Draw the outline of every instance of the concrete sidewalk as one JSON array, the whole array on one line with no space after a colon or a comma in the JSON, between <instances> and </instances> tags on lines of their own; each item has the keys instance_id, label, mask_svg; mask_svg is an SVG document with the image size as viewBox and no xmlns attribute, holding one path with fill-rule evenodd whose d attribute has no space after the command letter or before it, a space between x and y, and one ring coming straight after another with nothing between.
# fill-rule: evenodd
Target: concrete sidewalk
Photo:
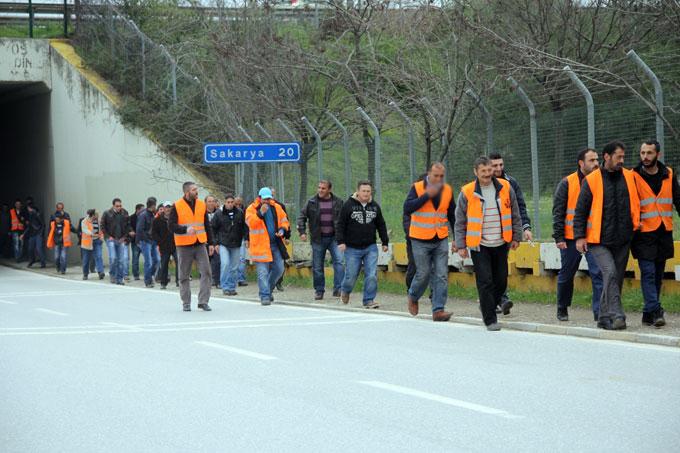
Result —
<instances>
[{"instance_id":1,"label":"concrete sidewalk","mask_svg":"<svg viewBox=\"0 0 680 453\"><path fill-rule=\"evenodd\" d=\"M555 316L555 306L535 303L524 303L514 300L515 304L509 316L499 315L499 322L503 327L515 330L634 342L669 346L680 347L680 315L667 313L665 317L668 324L660 329L641 325L641 313L629 313L627 317L627 329L623 331L607 331L597 328L590 310L577 307L569 309L570 322L559 322ZM321 301L314 301L314 291L310 288L294 287L286 284L284 278L284 292L274 291L275 303L312 307L324 309L367 312L361 305L361 293L353 293L347 306L343 305L338 298L331 297L332 289L327 288L326 297ZM446 309L454 313L453 322L483 326L477 301L449 298ZM381 304L380 313L387 313L398 316L409 316L406 305L406 296L383 292L379 289L377 301ZM10 260L0 260L0 264L11 267L67 279L82 280L80 267L70 267L65 275L58 274L51 265L45 269L33 268L27 269L25 263L16 263ZM237 288L237 299L259 301L256 282L249 282L249 286ZM419 318L429 319L431 307L426 297L421 300ZM127 285L145 290L143 281L131 280ZM211 298L226 298L219 289L213 287ZM192 281L192 294L198 294L198 282ZM173 281L168 287L168 291L177 291ZM90 279L98 280L96 274L90 274ZM108 282L108 275L104 281ZM180 304L178 296L178 309Z\"/></svg>"}]
</instances>

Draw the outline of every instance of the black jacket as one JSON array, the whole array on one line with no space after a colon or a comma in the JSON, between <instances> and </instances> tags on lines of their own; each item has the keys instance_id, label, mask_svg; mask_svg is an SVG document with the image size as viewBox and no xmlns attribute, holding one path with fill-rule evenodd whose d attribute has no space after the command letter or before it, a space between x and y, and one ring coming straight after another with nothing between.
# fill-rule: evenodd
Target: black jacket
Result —
<instances>
[{"instance_id":1,"label":"black jacket","mask_svg":"<svg viewBox=\"0 0 680 453\"><path fill-rule=\"evenodd\" d=\"M314 197L310 198L302 209L297 220L297 225L298 233L301 235L306 233L307 224L308 224L311 238L311 242L315 242L317 243L321 241L321 232L320 217L319 198L317 194ZM336 224L343 206L343 200L331 193L333 220L334 224Z\"/></svg>"},{"instance_id":2,"label":"black jacket","mask_svg":"<svg viewBox=\"0 0 680 453\"><path fill-rule=\"evenodd\" d=\"M663 222L656 231L650 232L635 232L631 246L631 251L634 258L652 261L658 261L670 259L674 256L673 231L667 231ZM657 174L653 175L649 175L642 170L641 162L633 171L637 172L647 183L657 196L660 191L662 182L669 177L668 169L662 162L657 162L659 170ZM680 188L677 178L674 174L672 185L672 198L676 211L680 213Z\"/></svg>"},{"instance_id":3,"label":"black jacket","mask_svg":"<svg viewBox=\"0 0 680 453\"><path fill-rule=\"evenodd\" d=\"M151 238L158 243L159 249L161 254L166 255L173 253L176 249L174 242L174 235L170 232L168 219L163 214L153 219L151 229Z\"/></svg>"},{"instance_id":4,"label":"black jacket","mask_svg":"<svg viewBox=\"0 0 680 453\"><path fill-rule=\"evenodd\" d=\"M113 208L111 208L103 213L100 222L100 227L104 235L104 239L108 240L110 236L117 240L124 238L128 238L129 233L132 231L130 225L128 212L124 209L123 209L117 214Z\"/></svg>"},{"instance_id":5,"label":"black jacket","mask_svg":"<svg viewBox=\"0 0 680 453\"><path fill-rule=\"evenodd\" d=\"M527 230L531 229L531 222L526 208L526 204L523 195L522 191L516 179L504 172L501 178L507 180L510 184L515 193L519 209L521 219L522 223L522 230Z\"/></svg>"},{"instance_id":6,"label":"black jacket","mask_svg":"<svg viewBox=\"0 0 680 453\"><path fill-rule=\"evenodd\" d=\"M154 220L154 213L145 208L137 217L135 228L135 243L138 244L142 241L151 241L152 239L151 233L153 220Z\"/></svg>"},{"instance_id":7,"label":"black jacket","mask_svg":"<svg viewBox=\"0 0 680 453\"><path fill-rule=\"evenodd\" d=\"M31 212L29 212L28 221L26 225L25 235L25 239L29 238L43 235L44 225L43 221L39 212L35 209Z\"/></svg>"},{"instance_id":8,"label":"black jacket","mask_svg":"<svg viewBox=\"0 0 680 453\"><path fill-rule=\"evenodd\" d=\"M552 211L553 223L553 237L556 243L565 241L564 233L566 212L568 200L568 184L566 176L558 184L553 199L553 207ZM579 180L582 186L584 176L579 168L578 172Z\"/></svg>"},{"instance_id":9,"label":"black jacket","mask_svg":"<svg viewBox=\"0 0 680 453\"><path fill-rule=\"evenodd\" d=\"M346 201L343 206L338 220L336 224L336 239L338 244L346 244L346 246L354 248L365 248L376 243L376 232L379 234L382 244L386 246L389 242L386 225L379 205L371 199L365 207L355 198L356 194Z\"/></svg>"},{"instance_id":10,"label":"black jacket","mask_svg":"<svg viewBox=\"0 0 680 453\"><path fill-rule=\"evenodd\" d=\"M621 246L632 240L633 234L633 224L631 219L629 195L625 178L622 171L610 172L602 168L594 171L601 171L603 179L603 207L600 240L600 245L611 247ZM575 212L574 225L574 239L586 238L586 225L592 202L592 194L587 179L583 179L581 188Z\"/></svg>"},{"instance_id":11,"label":"black jacket","mask_svg":"<svg viewBox=\"0 0 680 453\"><path fill-rule=\"evenodd\" d=\"M248 238L248 229L245 220L244 212L237 208L232 209L234 215L232 220L229 215L229 211L223 205L222 209L217 210L212 220L212 227L216 243L228 248L239 248L243 240Z\"/></svg>"}]
</instances>

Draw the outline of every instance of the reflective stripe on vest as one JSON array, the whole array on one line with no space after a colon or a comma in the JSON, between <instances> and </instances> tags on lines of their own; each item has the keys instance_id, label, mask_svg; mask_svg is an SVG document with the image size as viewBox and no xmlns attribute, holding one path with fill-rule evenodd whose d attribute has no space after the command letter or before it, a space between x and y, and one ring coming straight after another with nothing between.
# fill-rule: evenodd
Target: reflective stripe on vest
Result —
<instances>
[{"instance_id":1,"label":"reflective stripe on vest","mask_svg":"<svg viewBox=\"0 0 680 453\"><path fill-rule=\"evenodd\" d=\"M207 243L207 234L205 230L205 223L206 204L200 199L195 200L195 206L193 212L185 199L181 198L175 202L175 209L177 213L178 225L188 227L194 227L194 233L174 233L174 241L176 246L188 246L193 245L197 242L202 243Z\"/></svg>"},{"instance_id":2,"label":"reflective stripe on vest","mask_svg":"<svg viewBox=\"0 0 680 453\"><path fill-rule=\"evenodd\" d=\"M429 240L434 238L435 236L440 239L445 239L449 236L448 215L448 210L453 197L453 192L451 188L448 184L444 184L440 196L440 202L436 210L431 199L410 215L409 237L414 239ZM419 198L425 193L425 181L417 181L413 186Z\"/></svg>"},{"instance_id":3,"label":"reflective stripe on vest","mask_svg":"<svg viewBox=\"0 0 680 453\"><path fill-rule=\"evenodd\" d=\"M674 176L671 168L667 166L668 172L668 176L663 180L659 194L655 194L642 176L638 173L634 172L637 189L640 199L640 206L641 232L649 232L656 231L663 224L667 232L673 230L673 220L672 179Z\"/></svg>"},{"instance_id":4,"label":"reflective stripe on vest","mask_svg":"<svg viewBox=\"0 0 680 453\"><path fill-rule=\"evenodd\" d=\"M23 231L24 229L24 224L20 222L19 217L16 212L16 211L15 207L10 210L11 222L11 231Z\"/></svg>"},{"instance_id":5,"label":"reflective stripe on vest","mask_svg":"<svg viewBox=\"0 0 680 453\"><path fill-rule=\"evenodd\" d=\"M257 213L261 206L262 201L256 200L250 204L246 210L245 219L249 229L249 250L250 260L256 262L271 262L273 258L271 252L270 240L264 219L260 218ZM283 229L287 231L291 228L285 212L276 201L272 200L268 202L270 209L274 209L276 213L276 222L277 220L276 231Z\"/></svg>"},{"instance_id":6,"label":"reflective stripe on vest","mask_svg":"<svg viewBox=\"0 0 680 453\"><path fill-rule=\"evenodd\" d=\"M574 222L575 210L581 186L578 173L578 171L567 176L566 178L568 189L567 209L566 210L564 232L564 238L570 240L574 240Z\"/></svg>"},{"instance_id":7,"label":"reflective stripe on vest","mask_svg":"<svg viewBox=\"0 0 680 453\"><path fill-rule=\"evenodd\" d=\"M475 192L476 180L466 185L461 190L467 201L467 210L466 247L478 247L481 243L481 239L483 223L483 198L479 193ZM497 195L496 202L498 206L501 219L502 234L503 240L507 243L512 242L512 211L510 195L510 185L506 180L498 179L497 181L503 186Z\"/></svg>"},{"instance_id":8,"label":"reflective stripe on vest","mask_svg":"<svg viewBox=\"0 0 680 453\"><path fill-rule=\"evenodd\" d=\"M586 242L599 245L601 236L604 195L602 172L607 170L595 170L586 177L592 196L592 202L591 207L587 221L586 234ZM623 169L622 171L625 179L629 195L630 213L634 231L640 228L640 201L638 195L634 174L631 170Z\"/></svg>"}]
</instances>

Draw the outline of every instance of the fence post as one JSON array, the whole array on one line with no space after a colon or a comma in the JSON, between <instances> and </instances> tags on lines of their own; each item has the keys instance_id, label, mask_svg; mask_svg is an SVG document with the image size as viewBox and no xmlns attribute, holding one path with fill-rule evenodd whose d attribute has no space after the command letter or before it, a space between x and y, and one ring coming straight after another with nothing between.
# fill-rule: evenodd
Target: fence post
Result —
<instances>
[{"instance_id":1,"label":"fence post","mask_svg":"<svg viewBox=\"0 0 680 453\"><path fill-rule=\"evenodd\" d=\"M29 24L29 38L33 38L34 15L33 5L32 4L32 0L29 0L28 3Z\"/></svg>"},{"instance_id":2,"label":"fence post","mask_svg":"<svg viewBox=\"0 0 680 453\"><path fill-rule=\"evenodd\" d=\"M317 145L317 152L318 180L323 180L323 154L322 143L321 138L317 131L307 118L303 116L301 120L312 134L314 135Z\"/></svg>"},{"instance_id":3,"label":"fence post","mask_svg":"<svg viewBox=\"0 0 680 453\"><path fill-rule=\"evenodd\" d=\"M663 93L662 86L657 76L641 58L637 54L634 50L630 50L626 55L641 68L652 82L655 93L656 115L656 139L660 145L661 151L660 159L662 160L664 149L664 134L663 111L664 106L663 103Z\"/></svg>"},{"instance_id":4,"label":"fence post","mask_svg":"<svg viewBox=\"0 0 680 453\"><path fill-rule=\"evenodd\" d=\"M414 147L414 136L413 125L411 120L398 106L394 101L390 101L389 104L401 117L407 126L409 159L410 179L411 182L415 181L416 177L416 159Z\"/></svg>"},{"instance_id":5,"label":"fence post","mask_svg":"<svg viewBox=\"0 0 680 453\"><path fill-rule=\"evenodd\" d=\"M257 197L258 190L257 169L257 164L252 162L252 183L253 199ZM248 133L241 125L237 125L237 127L241 133L245 136L248 141L252 143L254 141Z\"/></svg>"},{"instance_id":6,"label":"fence post","mask_svg":"<svg viewBox=\"0 0 680 453\"><path fill-rule=\"evenodd\" d=\"M537 129L536 112L534 104L529 98L523 89L514 78L508 76L508 80L514 90L526 105L529 111L530 121L530 139L531 155L532 177L532 193L534 209L534 223L533 227L536 234L537 239L541 238L539 211L540 188L539 184L537 140Z\"/></svg>"},{"instance_id":7,"label":"fence post","mask_svg":"<svg viewBox=\"0 0 680 453\"><path fill-rule=\"evenodd\" d=\"M345 190L348 196L352 195L351 172L351 164L349 150L349 139L348 132L346 128L339 120L335 115L328 111L326 111L327 116L329 117L342 132L343 147L344 159L344 168Z\"/></svg>"},{"instance_id":8,"label":"fence post","mask_svg":"<svg viewBox=\"0 0 680 453\"><path fill-rule=\"evenodd\" d=\"M276 170L277 163L271 163L270 166L271 183L273 187L277 187L277 168ZM258 122L256 122L255 125L269 141L272 141L272 137L270 133Z\"/></svg>"},{"instance_id":9,"label":"fence post","mask_svg":"<svg viewBox=\"0 0 680 453\"><path fill-rule=\"evenodd\" d=\"M68 7L67 0L64 0L63 3L64 12L63 15L63 32L64 38L68 38L68 18L69 20Z\"/></svg>"},{"instance_id":10,"label":"fence post","mask_svg":"<svg viewBox=\"0 0 680 453\"><path fill-rule=\"evenodd\" d=\"M465 90L465 94L469 96L474 100L482 115L486 124L487 134L487 155L493 152L494 145L493 144L494 140L493 127L493 120L491 115L480 96L477 95L473 89L469 88Z\"/></svg>"},{"instance_id":11,"label":"fence post","mask_svg":"<svg viewBox=\"0 0 680 453\"><path fill-rule=\"evenodd\" d=\"M173 104L176 105L177 103L177 79L176 74L177 70L177 66L176 62L164 46L165 45L161 44L159 46L171 65L171 72L172 92Z\"/></svg>"},{"instance_id":12,"label":"fence post","mask_svg":"<svg viewBox=\"0 0 680 453\"><path fill-rule=\"evenodd\" d=\"M586 100L587 114L588 140L587 146L591 148L595 148L595 128L594 105L593 99L588 89L568 65L563 68L563 69L572 81L577 87Z\"/></svg>"},{"instance_id":13,"label":"fence post","mask_svg":"<svg viewBox=\"0 0 680 453\"><path fill-rule=\"evenodd\" d=\"M280 126L289 136L294 143L298 141L296 136L294 133L284 121L277 117L276 121ZM282 198L283 198L285 187L284 178L283 165L279 165L279 178L281 182ZM299 199L299 193L296 196L296 204ZM299 192L300 188L298 183L297 187Z\"/></svg>"},{"instance_id":14,"label":"fence post","mask_svg":"<svg viewBox=\"0 0 680 453\"><path fill-rule=\"evenodd\" d=\"M142 82L142 98L145 99L146 95L146 75L145 52L145 35L139 29L136 24L133 20L128 20L131 26L140 39L141 45L141 60Z\"/></svg>"},{"instance_id":15,"label":"fence post","mask_svg":"<svg viewBox=\"0 0 680 453\"><path fill-rule=\"evenodd\" d=\"M374 135L375 170L375 177L376 197L378 204L382 204L381 163L381 148L380 133L376 125L366 112L359 106L356 110L370 126L373 129Z\"/></svg>"}]
</instances>

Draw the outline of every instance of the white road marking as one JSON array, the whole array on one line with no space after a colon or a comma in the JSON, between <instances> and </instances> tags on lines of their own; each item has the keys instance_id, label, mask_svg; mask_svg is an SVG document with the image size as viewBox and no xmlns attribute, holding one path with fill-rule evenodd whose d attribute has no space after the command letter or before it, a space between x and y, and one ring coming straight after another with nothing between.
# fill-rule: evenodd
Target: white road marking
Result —
<instances>
[{"instance_id":1,"label":"white road marking","mask_svg":"<svg viewBox=\"0 0 680 453\"><path fill-rule=\"evenodd\" d=\"M2 294L6 297L29 297L33 298L38 297L73 296L101 295L104 294L120 294L120 291L111 290L105 291L93 289L88 291L60 290L31 291L8 293Z\"/></svg>"},{"instance_id":2,"label":"white road marking","mask_svg":"<svg viewBox=\"0 0 680 453\"><path fill-rule=\"evenodd\" d=\"M17 302L10 301L4 300L0 300L0 303L11 305L17 305Z\"/></svg>"},{"instance_id":3,"label":"white road marking","mask_svg":"<svg viewBox=\"0 0 680 453\"><path fill-rule=\"evenodd\" d=\"M378 381L355 381L361 384L409 396L420 398L477 412L485 414L499 416L505 418L516 419L523 418L523 416L514 415L503 410L477 404L427 392L382 382Z\"/></svg>"},{"instance_id":4,"label":"white road marking","mask_svg":"<svg viewBox=\"0 0 680 453\"><path fill-rule=\"evenodd\" d=\"M69 316L69 314L44 308L35 308L36 311L38 311L55 315L62 316Z\"/></svg>"},{"instance_id":5,"label":"white road marking","mask_svg":"<svg viewBox=\"0 0 680 453\"><path fill-rule=\"evenodd\" d=\"M242 349L219 344L205 341L195 341L194 343L204 346L222 350L262 360L277 360L277 358L273 356L268 355L246 350Z\"/></svg>"}]
</instances>

